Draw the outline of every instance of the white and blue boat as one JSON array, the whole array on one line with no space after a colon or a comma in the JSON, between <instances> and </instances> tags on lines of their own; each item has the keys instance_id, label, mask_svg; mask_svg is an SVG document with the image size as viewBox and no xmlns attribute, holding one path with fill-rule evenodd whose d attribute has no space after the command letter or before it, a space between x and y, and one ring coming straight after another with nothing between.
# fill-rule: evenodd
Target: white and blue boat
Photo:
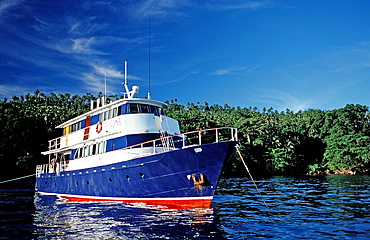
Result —
<instances>
[{"instance_id":1,"label":"white and blue boat","mask_svg":"<svg viewBox=\"0 0 370 240\"><path fill-rule=\"evenodd\" d=\"M210 206L223 168L233 155L237 144L237 128L227 127L199 130L185 133L181 133L178 121L165 115L163 110L168 106L161 102L150 99L150 95L146 98L135 98L139 88L135 85L130 92L127 82L127 67L125 67L125 80L124 85L126 92L121 99L109 102L104 97L91 104L91 110L81 115L60 124L57 128L63 129L63 135L49 141L49 149L41 154L50 155L48 164L38 165L36 169L36 190L38 194L53 195L73 201L119 201L127 203L143 203L151 205L159 205L180 208L199 207L206 208Z\"/></svg>"}]
</instances>

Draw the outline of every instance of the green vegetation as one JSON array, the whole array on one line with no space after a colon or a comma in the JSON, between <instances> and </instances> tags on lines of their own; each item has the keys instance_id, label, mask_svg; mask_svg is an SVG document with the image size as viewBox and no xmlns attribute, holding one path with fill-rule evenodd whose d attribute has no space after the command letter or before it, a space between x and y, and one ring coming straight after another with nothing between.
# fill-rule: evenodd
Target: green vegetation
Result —
<instances>
[{"instance_id":1,"label":"green vegetation","mask_svg":"<svg viewBox=\"0 0 370 240\"><path fill-rule=\"evenodd\" d=\"M167 115L179 120L182 132L186 132L199 129L229 126L238 128L241 151L253 175L285 175L308 174L361 174L368 173L370 168L370 143L369 110L366 106L350 104L341 109L325 111L310 109L295 113L289 110L282 112L275 111L271 108L260 111L256 108L245 108L204 104L196 103L178 104L176 100L168 101L169 107L166 111ZM17 176L35 172L35 165L47 161L39 152L47 150L47 141L60 135L60 132L55 130L55 126L71 118L88 111L91 98L95 99L90 93L81 97L76 95L52 93L48 96L37 91L35 93L0 101L0 109L1 139L0 143L1 179ZM224 176L247 176L240 158L236 155L224 171Z\"/></svg>"},{"instance_id":2,"label":"green vegetation","mask_svg":"<svg viewBox=\"0 0 370 240\"><path fill-rule=\"evenodd\" d=\"M47 159L39 153L48 149L48 141L61 135L61 130L57 131L54 127L71 118L88 111L90 99L95 99L90 93L81 97L77 95L72 96L69 94L56 94L52 93L48 96L37 91L33 94L28 94L24 96L14 97L9 101L6 99L0 102L0 135L1 139L0 144L0 160L1 164L0 173L0 179L7 179L35 172L35 165L47 162Z\"/></svg>"},{"instance_id":3,"label":"green vegetation","mask_svg":"<svg viewBox=\"0 0 370 240\"><path fill-rule=\"evenodd\" d=\"M248 161L249 168L254 175L286 175L309 174L360 174L369 173L370 165L370 141L369 110L366 106L350 104L341 109L326 111L310 109L295 113L289 110L282 112L275 111L271 108L260 111L256 108L245 108L204 104L205 105L189 103L185 105L180 105L175 100L168 103L167 115L175 118L180 121L182 133L196 129L230 126L238 128L239 141L242 145L241 149L244 159ZM236 155L224 172L224 176L247 176L240 158Z\"/></svg>"}]
</instances>

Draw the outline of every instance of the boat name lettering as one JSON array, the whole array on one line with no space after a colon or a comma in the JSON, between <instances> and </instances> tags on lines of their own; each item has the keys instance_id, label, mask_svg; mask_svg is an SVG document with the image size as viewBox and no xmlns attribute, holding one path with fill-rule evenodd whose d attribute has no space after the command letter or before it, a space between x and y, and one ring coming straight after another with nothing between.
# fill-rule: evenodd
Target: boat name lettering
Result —
<instances>
[{"instance_id":1,"label":"boat name lettering","mask_svg":"<svg viewBox=\"0 0 370 240\"><path fill-rule=\"evenodd\" d=\"M113 127L121 125L121 122L119 118L114 118L116 119L110 119L105 121L105 124L104 124L106 128L115 128Z\"/></svg>"}]
</instances>

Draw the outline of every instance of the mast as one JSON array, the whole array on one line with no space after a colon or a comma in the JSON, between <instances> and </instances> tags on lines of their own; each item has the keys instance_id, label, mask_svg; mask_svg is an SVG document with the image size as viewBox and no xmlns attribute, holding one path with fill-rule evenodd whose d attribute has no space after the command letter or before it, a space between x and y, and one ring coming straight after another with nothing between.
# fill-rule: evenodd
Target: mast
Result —
<instances>
[{"instance_id":1,"label":"mast","mask_svg":"<svg viewBox=\"0 0 370 240\"><path fill-rule=\"evenodd\" d=\"M128 62L129 61L125 60L124 65L124 83L123 83L125 88L126 94L130 95L129 94L129 91L127 81L127 68Z\"/></svg>"},{"instance_id":2,"label":"mast","mask_svg":"<svg viewBox=\"0 0 370 240\"><path fill-rule=\"evenodd\" d=\"M124 76L124 82L123 84L125 88L126 93L125 93L129 99L132 98L133 98L134 94L138 93L139 91L139 87L137 86L133 86L131 91L129 91L127 80L127 71L128 61L126 60L125 59L124 66L125 71Z\"/></svg>"}]
</instances>

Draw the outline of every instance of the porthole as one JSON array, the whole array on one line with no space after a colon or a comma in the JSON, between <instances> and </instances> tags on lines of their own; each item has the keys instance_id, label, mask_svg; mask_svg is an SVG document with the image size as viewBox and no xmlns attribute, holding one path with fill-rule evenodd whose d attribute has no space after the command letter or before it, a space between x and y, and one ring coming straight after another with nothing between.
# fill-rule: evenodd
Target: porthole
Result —
<instances>
[{"instance_id":1,"label":"porthole","mask_svg":"<svg viewBox=\"0 0 370 240\"><path fill-rule=\"evenodd\" d=\"M141 175L139 176L144 177L144 174L142 173L139 174Z\"/></svg>"},{"instance_id":2,"label":"porthole","mask_svg":"<svg viewBox=\"0 0 370 240\"><path fill-rule=\"evenodd\" d=\"M89 181L85 182L88 184L86 185L89 185Z\"/></svg>"},{"instance_id":3,"label":"porthole","mask_svg":"<svg viewBox=\"0 0 370 240\"><path fill-rule=\"evenodd\" d=\"M76 182L76 185L78 185L78 182Z\"/></svg>"},{"instance_id":4,"label":"porthole","mask_svg":"<svg viewBox=\"0 0 370 240\"><path fill-rule=\"evenodd\" d=\"M130 178L130 176L128 175L126 175L126 179L129 180Z\"/></svg>"},{"instance_id":5,"label":"porthole","mask_svg":"<svg viewBox=\"0 0 370 240\"><path fill-rule=\"evenodd\" d=\"M110 177L108 180L110 181L108 182L112 182L112 179Z\"/></svg>"}]
</instances>

